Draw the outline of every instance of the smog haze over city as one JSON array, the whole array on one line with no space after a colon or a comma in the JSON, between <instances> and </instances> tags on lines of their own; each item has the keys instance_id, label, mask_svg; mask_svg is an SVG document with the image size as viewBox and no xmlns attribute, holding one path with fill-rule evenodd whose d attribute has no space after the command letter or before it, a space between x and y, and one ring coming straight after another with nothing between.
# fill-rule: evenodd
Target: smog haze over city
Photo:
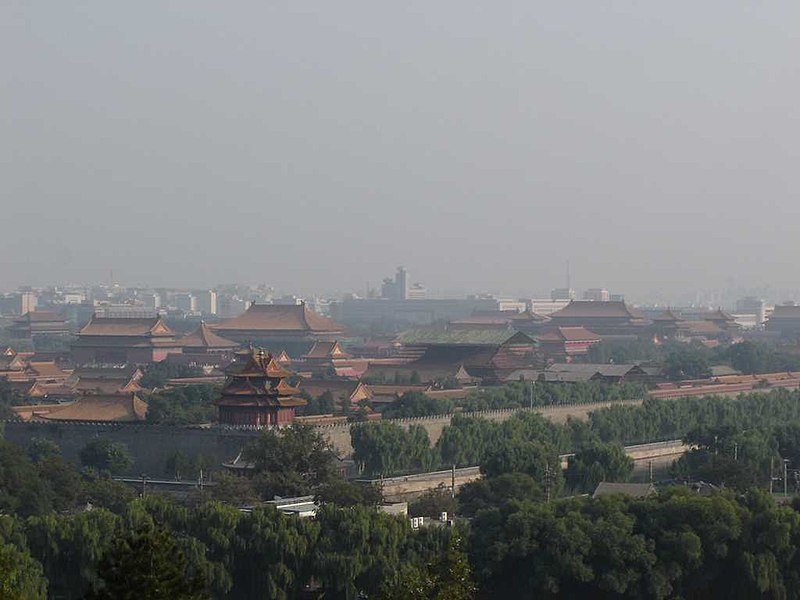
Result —
<instances>
[{"instance_id":1,"label":"smog haze over city","mask_svg":"<svg viewBox=\"0 0 800 600\"><path fill-rule=\"evenodd\" d=\"M0 0L0 600L492 600L497 599L800 600L800 204L800 2L706 2L408 0L404 2Z\"/></svg>"},{"instance_id":2,"label":"smog haze over city","mask_svg":"<svg viewBox=\"0 0 800 600\"><path fill-rule=\"evenodd\" d=\"M8 2L0 6L0 120L3 233L0 237L0 287L118 281L137 285L212 286L222 283L262 283L293 293L362 293L402 263L438 297L486 291L527 296L564 285L568 260L574 286L609 288L641 301L666 302L706 289L731 289L784 299L782 290L796 289L798 163L800 159L799 4L738 2L601 3L475 2L242 2Z\"/></svg>"}]
</instances>

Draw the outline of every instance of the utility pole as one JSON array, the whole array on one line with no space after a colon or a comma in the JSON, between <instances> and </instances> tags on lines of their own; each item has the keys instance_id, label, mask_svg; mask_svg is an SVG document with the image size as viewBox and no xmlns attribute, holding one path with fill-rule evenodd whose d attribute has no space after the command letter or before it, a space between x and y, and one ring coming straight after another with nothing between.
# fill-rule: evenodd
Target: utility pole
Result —
<instances>
[{"instance_id":1,"label":"utility pole","mask_svg":"<svg viewBox=\"0 0 800 600\"><path fill-rule=\"evenodd\" d=\"M788 459L783 459L783 469L784 491L784 497L788 496L788 480L787 473Z\"/></svg>"},{"instance_id":2,"label":"utility pole","mask_svg":"<svg viewBox=\"0 0 800 600\"><path fill-rule=\"evenodd\" d=\"M773 481L774 477L773 475L774 457L771 457L770 460L769 486L769 492L771 496L773 492Z\"/></svg>"},{"instance_id":3,"label":"utility pole","mask_svg":"<svg viewBox=\"0 0 800 600\"><path fill-rule=\"evenodd\" d=\"M534 381L532 380L530 381L529 392L529 401L531 411L533 409L534 395Z\"/></svg>"},{"instance_id":4,"label":"utility pole","mask_svg":"<svg viewBox=\"0 0 800 600\"><path fill-rule=\"evenodd\" d=\"M451 474L451 497L455 499L455 475L456 465L454 464L452 465Z\"/></svg>"},{"instance_id":5,"label":"utility pole","mask_svg":"<svg viewBox=\"0 0 800 600\"><path fill-rule=\"evenodd\" d=\"M654 480L653 469L653 460L649 460L648 464L649 472L649 480L651 484L652 484Z\"/></svg>"},{"instance_id":6,"label":"utility pole","mask_svg":"<svg viewBox=\"0 0 800 600\"><path fill-rule=\"evenodd\" d=\"M734 461L737 462L738 460L738 442L734 442Z\"/></svg>"}]
</instances>

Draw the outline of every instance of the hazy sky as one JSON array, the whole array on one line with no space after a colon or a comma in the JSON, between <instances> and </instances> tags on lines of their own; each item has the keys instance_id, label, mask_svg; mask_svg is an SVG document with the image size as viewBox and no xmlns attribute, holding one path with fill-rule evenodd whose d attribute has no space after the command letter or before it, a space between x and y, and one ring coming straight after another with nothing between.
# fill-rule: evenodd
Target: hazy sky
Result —
<instances>
[{"instance_id":1,"label":"hazy sky","mask_svg":"<svg viewBox=\"0 0 800 600\"><path fill-rule=\"evenodd\" d=\"M0 9L0 288L52 282L108 280L109 269L123 283L210 285L220 282L261 282L296 291L362 289L403 264L431 289L495 290L516 293L562 286L567 259L577 288L601 285L632 295L735 283L746 286L794 284L800 252L800 2L563 2L375 1L144 2L3 0Z\"/></svg>"}]
</instances>

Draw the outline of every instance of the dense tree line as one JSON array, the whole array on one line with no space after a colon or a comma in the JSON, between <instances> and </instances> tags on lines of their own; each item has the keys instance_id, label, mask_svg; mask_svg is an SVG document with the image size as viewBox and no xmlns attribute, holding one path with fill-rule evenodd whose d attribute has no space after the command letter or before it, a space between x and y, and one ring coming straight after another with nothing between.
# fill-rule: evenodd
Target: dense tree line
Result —
<instances>
[{"instance_id":1,"label":"dense tree line","mask_svg":"<svg viewBox=\"0 0 800 600\"><path fill-rule=\"evenodd\" d=\"M129 487L97 475L94 467L81 473L61 458L52 442L37 439L26 451L0 439L0 529L0 590L3 598L42 598L46 587L50 597L67 598L294 598L311 581L317 582L326 598L355 598L358 592L389 599L412 584L426 593L441 589L456 590L470 582L445 577L451 567L455 573L467 563L462 551L453 564L453 529L413 532L406 521L377 513L375 507L381 499L379 490L342 480L336 472L336 458L319 434L309 427L294 426L279 435L272 430L248 446L242 455L252 477L221 478L222 485L212 488L214 496L232 502L233 506L196 497L183 506L156 495L137 500ZM273 494L314 493L323 507L314 522L283 516L272 507L261 505L245 515L230 483L234 478L254 503ZM118 450L101 440L86 447L86 462L114 459Z\"/></svg>"},{"instance_id":2,"label":"dense tree line","mask_svg":"<svg viewBox=\"0 0 800 600\"><path fill-rule=\"evenodd\" d=\"M741 372L747 374L792 371L800 371L800 356L786 351L773 344L763 342L749 341L711 348L698 343L690 343L669 342L662 344L656 344L651 340L634 340L632 341L605 341L591 347L587 358L588 362L621 364L644 362L663 366L666 376L672 379L699 378L710 376L710 366L719 365L728 365Z\"/></svg>"},{"instance_id":3,"label":"dense tree line","mask_svg":"<svg viewBox=\"0 0 800 600\"><path fill-rule=\"evenodd\" d=\"M22 448L0 439L0 513L25 516L73 509L88 502L97 506L115 507L120 500L124 502L134 497L127 487L109 479L107 475L94 470L80 472L62 458L57 450L44 450L53 444L34 439L27 454Z\"/></svg>"},{"instance_id":4,"label":"dense tree line","mask_svg":"<svg viewBox=\"0 0 800 600\"><path fill-rule=\"evenodd\" d=\"M198 377L203 375L202 368L193 366L178 364L167 361L162 361L148 365L143 377L139 382L142 386L148 389L154 389L164 387L169 379L192 377Z\"/></svg>"},{"instance_id":5,"label":"dense tree line","mask_svg":"<svg viewBox=\"0 0 800 600\"><path fill-rule=\"evenodd\" d=\"M430 493L416 510L426 516L443 508L473 517L469 529L432 527L413 531L406 520L381 514L372 507L356 504L347 508L326 501L313 521L284 516L270 506L257 506L248 513L214 500L184 506L156 495L83 511L54 509L52 503L21 513L24 504L5 505L0 520L0 595L5 598L123 598L168 597L178 600L209 598L294 598L314 590L318 597L399 599L540 598L800 598L800 516L792 506L777 507L767 495L753 490L736 496L722 491L703 498L684 486L665 490L657 497L641 500L611 497L594 500L585 497L545 502L541 461L548 449L531 445L509 454L499 450L487 464L486 478L461 489L456 506L445 489ZM262 464L285 458L312 479L317 477L313 451L292 456L298 439L277 450L273 441L262 441L249 459ZM0 447L3 474L20 468L39 469L35 461L5 442ZM789 448L800 426L775 429L775 437ZM586 464L605 463L605 453L587 445ZM538 424L516 424L519 433ZM20 482L4 480L2 490Z\"/></svg>"},{"instance_id":6,"label":"dense tree line","mask_svg":"<svg viewBox=\"0 0 800 600\"><path fill-rule=\"evenodd\" d=\"M331 391L327 390L315 398L303 391L301 395L307 402L306 406L297 408L297 414L301 416L327 414L334 414L337 410L337 403Z\"/></svg>"},{"instance_id":7,"label":"dense tree line","mask_svg":"<svg viewBox=\"0 0 800 600\"><path fill-rule=\"evenodd\" d=\"M466 400L460 403L465 411L494 410L498 409L591 403L636 399L640 399L646 396L646 386L636 383L626 383L610 384L602 382L551 383L512 382L503 386L490 388L484 388L469 395Z\"/></svg>"},{"instance_id":8,"label":"dense tree line","mask_svg":"<svg viewBox=\"0 0 800 600\"><path fill-rule=\"evenodd\" d=\"M695 397L666 401L648 399L640 406L614 406L590 413L590 427L602 441L613 441L628 444L682 438L695 427L720 427L725 426L740 430L752 427L775 425L800 419L800 393L786 389L778 389L765 393L742 394L739 398L709 397Z\"/></svg>"},{"instance_id":9,"label":"dense tree line","mask_svg":"<svg viewBox=\"0 0 800 600\"><path fill-rule=\"evenodd\" d=\"M295 599L313 580L319 588L319 597L355 599L360 592L373 597L394 598L392 590L407 587L410 581L457 591L471 586L467 558L449 553L459 534L455 529L440 528L412 531L405 520L378 513L374 508L323 506L313 521L283 515L270 505L255 508L248 514L219 502L208 502L188 508L154 495L129 502L119 514L101 508L74 514L49 514L27 517L0 516L0 578L21 598L42 598L45 578L49 597L68 598L174 598ZM450 576L451 568L460 565L463 572Z\"/></svg>"},{"instance_id":10,"label":"dense tree line","mask_svg":"<svg viewBox=\"0 0 800 600\"><path fill-rule=\"evenodd\" d=\"M19 397L5 378L0 378L0 420L12 419L16 416L11 407L18 404Z\"/></svg>"},{"instance_id":11,"label":"dense tree line","mask_svg":"<svg viewBox=\"0 0 800 600\"><path fill-rule=\"evenodd\" d=\"M253 504L278 497L287 497L312 495L322 502L345 506L375 506L381 502L381 492L375 487L343 479L340 473L341 462L323 436L313 427L295 424L278 432L271 430L264 431L260 437L246 445L241 454L240 463L243 477L219 472L214 475L214 486L211 493L214 498L240 505Z\"/></svg>"},{"instance_id":12,"label":"dense tree line","mask_svg":"<svg viewBox=\"0 0 800 600\"><path fill-rule=\"evenodd\" d=\"M208 423L216 420L216 407L214 403L219 397L219 388L213 385L201 384L164 389L145 398L148 403L147 422L153 424L179 425Z\"/></svg>"},{"instance_id":13,"label":"dense tree line","mask_svg":"<svg viewBox=\"0 0 800 600\"><path fill-rule=\"evenodd\" d=\"M573 491L589 493L593 491L601 481L618 482L626 482L633 472L634 462L632 458L625 453L624 449L621 445L611 443L607 444L599 443L584 447L568 458L568 464L565 473L566 484Z\"/></svg>"},{"instance_id":14,"label":"dense tree line","mask_svg":"<svg viewBox=\"0 0 800 600\"><path fill-rule=\"evenodd\" d=\"M382 417L386 419L420 417L452 413L456 405L455 401L445 398L432 398L421 392L412 391L404 393L394 402L382 410Z\"/></svg>"},{"instance_id":15,"label":"dense tree line","mask_svg":"<svg viewBox=\"0 0 800 600\"><path fill-rule=\"evenodd\" d=\"M539 444L542 452L551 456L576 452L588 447L611 443L625 445L683 438L696 427L729 427L739 431L751 427L777 425L800 420L800 392L779 388L766 393L752 393L736 399L717 397L693 397L667 401L648 399L638 406L614 406L592 411L588 423L570 419L565 425L554 424L536 413L520 412L503 421L492 421L468 414L455 414L432 449L425 431L417 425L407 429L389 421L359 424L350 430L355 459L367 474L388 476L440 467L486 465L491 461L512 460L514 453L523 454L534 449L527 444Z\"/></svg>"},{"instance_id":16,"label":"dense tree line","mask_svg":"<svg viewBox=\"0 0 800 600\"><path fill-rule=\"evenodd\" d=\"M734 368L746 374L791 371L800 371L800 356L790 353L768 344L749 341L731 345L725 352L726 357Z\"/></svg>"},{"instance_id":17,"label":"dense tree line","mask_svg":"<svg viewBox=\"0 0 800 600\"><path fill-rule=\"evenodd\" d=\"M693 448L673 464L672 472L675 477L684 480L700 480L720 486L742 490L757 486L763 488L768 486L771 477L778 490L800 491L800 420L775 424L750 427L743 429L728 425L712 427L700 426L690 431L684 439ZM784 461L786 465L787 482L784 487Z\"/></svg>"},{"instance_id":18,"label":"dense tree line","mask_svg":"<svg viewBox=\"0 0 800 600\"><path fill-rule=\"evenodd\" d=\"M651 338L637 339L631 340L604 340L589 347L588 354L586 358L587 362L603 364L628 364L646 362L658 362L663 360L662 345L655 344Z\"/></svg>"},{"instance_id":19,"label":"dense tree line","mask_svg":"<svg viewBox=\"0 0 800 600\"><path fill-rule=\"evenodd\" d=\"M353 429L379 458L362 457L365 468L382 474L404 461L420 468L431 458L471 461L480 464L485 477L462 487L455 499L444 487L428 493L411 506L412 514L431 516L443 511L471 517L470 527L411 529L407 520L378 513L379 493L339 479L336 458L316 430L301 426L266 432L243 451L242 462L251 476L223 478L212 494L221 501L193 498L182 504L157 496L135 499L132 491L91 471L80 472L63 461L52 441L34 440L26 450L0 441L0 597L17 598L251 598L294 598L305 592L331 598L423 599L516 598L800 598L800 516L792 506L777 507L766 494L748 488L765 483L762 475L744 477L776 457L800 464L800 423L797 393L781 390L739 399L695 399L647 402L635 411L604 408L596 421L553 424L534 413L523 412L501 423L459 414L433 449L423 431L384 422L360 424ZM690 473L722 474L721 484L742 489L738 495L723 489L703 498L684 486L666 489L656 498L560 498L560 494L590 489L599 480L626 479L631 464L617 443L648 418L654 420L653 434L685 428L684 439L698 447L675 467ZM271 495L315 494L322 506L314 520L289 517L258 501ZM119 451L100 440L85 452L87 463L114 459ZM577 450L562 474L558 455L566 448ZM247 494L254 507L245 513L239 507ZM388 462L398 447L406 453L394 463Z\"/></svg>"},{"instance_id":20,"label":"dense tree line","mask_svg":"<svg viewBox=\"0 0 800 600\"><path fill-rule=\"evenodd\" d=\"M430 470L440 462L435 448L432 448L427 432L421 426L413 425L406 429L388 420L352 425L350 432L353 448L353 459L364 473L371 476L388 476L404 472L414 472Z\"/></svg>"},{"instance_id":21,"label":"dense tree line","mask_svg":"<svg viewBox=\"0 0 800 600\"><path fill-rule=\"evenodd\" d=\"M593 500L585 498L546 504L527 501L514 501L478 512L471 526L470 555L479 583L488 597L521 598L800 598L800 515L791 507L778 507L764 492L752 491L741 497L719 493L703 498L684 488L670 488L655 499L633 500L618 496Z\"/></svg>"}]
</instances>

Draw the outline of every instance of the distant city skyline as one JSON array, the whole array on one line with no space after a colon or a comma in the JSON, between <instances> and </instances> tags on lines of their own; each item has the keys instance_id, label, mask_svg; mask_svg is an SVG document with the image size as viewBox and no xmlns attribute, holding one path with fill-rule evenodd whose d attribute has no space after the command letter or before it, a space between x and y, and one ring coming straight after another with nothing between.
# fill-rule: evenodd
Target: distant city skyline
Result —
<instances>
[{"instance_id":1,"label":"distant city skyline","mask_svg":"<svg viewBox=\"0 0 800 600\"><path fill-rule=\"evenodd\" d=\"M105 281L111 269L119 281L192 287L223 281L266 281L282 290L340 292L377 284L400 263L435 293L490 291L515 295L564 286L564 264L570 260L574 287L607 287L631 298L678 297L687 290L794 288L800 239L796 227L800 125L798 3L767 8L749 3L675 3L616 8L600 4L479 3L414 1L400 5L323 3L304 11L290 3L246 3L241 9L179 0L164 8L90 1L82 4L7 2L0 7L0 84L4 90L0 129L4 147L0 167L3 228L0 237L0 288L60 281Z\"/></svg>"},{"instance_id":2,"label":"distant city skyline","mask_svg":"<svg viewBox=\"0 0 800 600\"><path fill-rule=\"evenodd\" d=\"M640 305L725 307L733 309L737 301L747 297L756 297L772 304L800 301L800 289L766 286L762 288L733 287L726 289L689 289L673 292L669 295L660 295L656 292L649 295L630 295L622 289L605 286L611 297L622 296L626 302ZM366 297L368 291L377 296L381 295L381 281L393 273L387 269L385 278L376 278L376 283L365 284L361 289L343 290L325 290L311 286L300 289L280 289L267 282L222 282L185 286L171 284L155 285L134 282L114 281L112 285L127 289L164 289L177 292L197 292L205 290L218 290L231 286L251 287L254 291L258 289L271 290L270 294L277 299L294 296L300 297L338 299L350 294ZM563 286L537 287L531 291L521 287L517 290L502 290L457 288L443 289L429 286L427 281L421 281L429 298L463 298L471 295L490 294L499 298L522 299L548 299L554 290L563 290ZM0 288L0 293L10 293L30 287L44 289L51 287L110 287L109 281L91 282L52 282L39 286L24 286ZM577 299L583 299L585 292L596 288L573 285ZM417 280L408 269L409 285L416 284Z\"/></svg>"}]
</instances>

